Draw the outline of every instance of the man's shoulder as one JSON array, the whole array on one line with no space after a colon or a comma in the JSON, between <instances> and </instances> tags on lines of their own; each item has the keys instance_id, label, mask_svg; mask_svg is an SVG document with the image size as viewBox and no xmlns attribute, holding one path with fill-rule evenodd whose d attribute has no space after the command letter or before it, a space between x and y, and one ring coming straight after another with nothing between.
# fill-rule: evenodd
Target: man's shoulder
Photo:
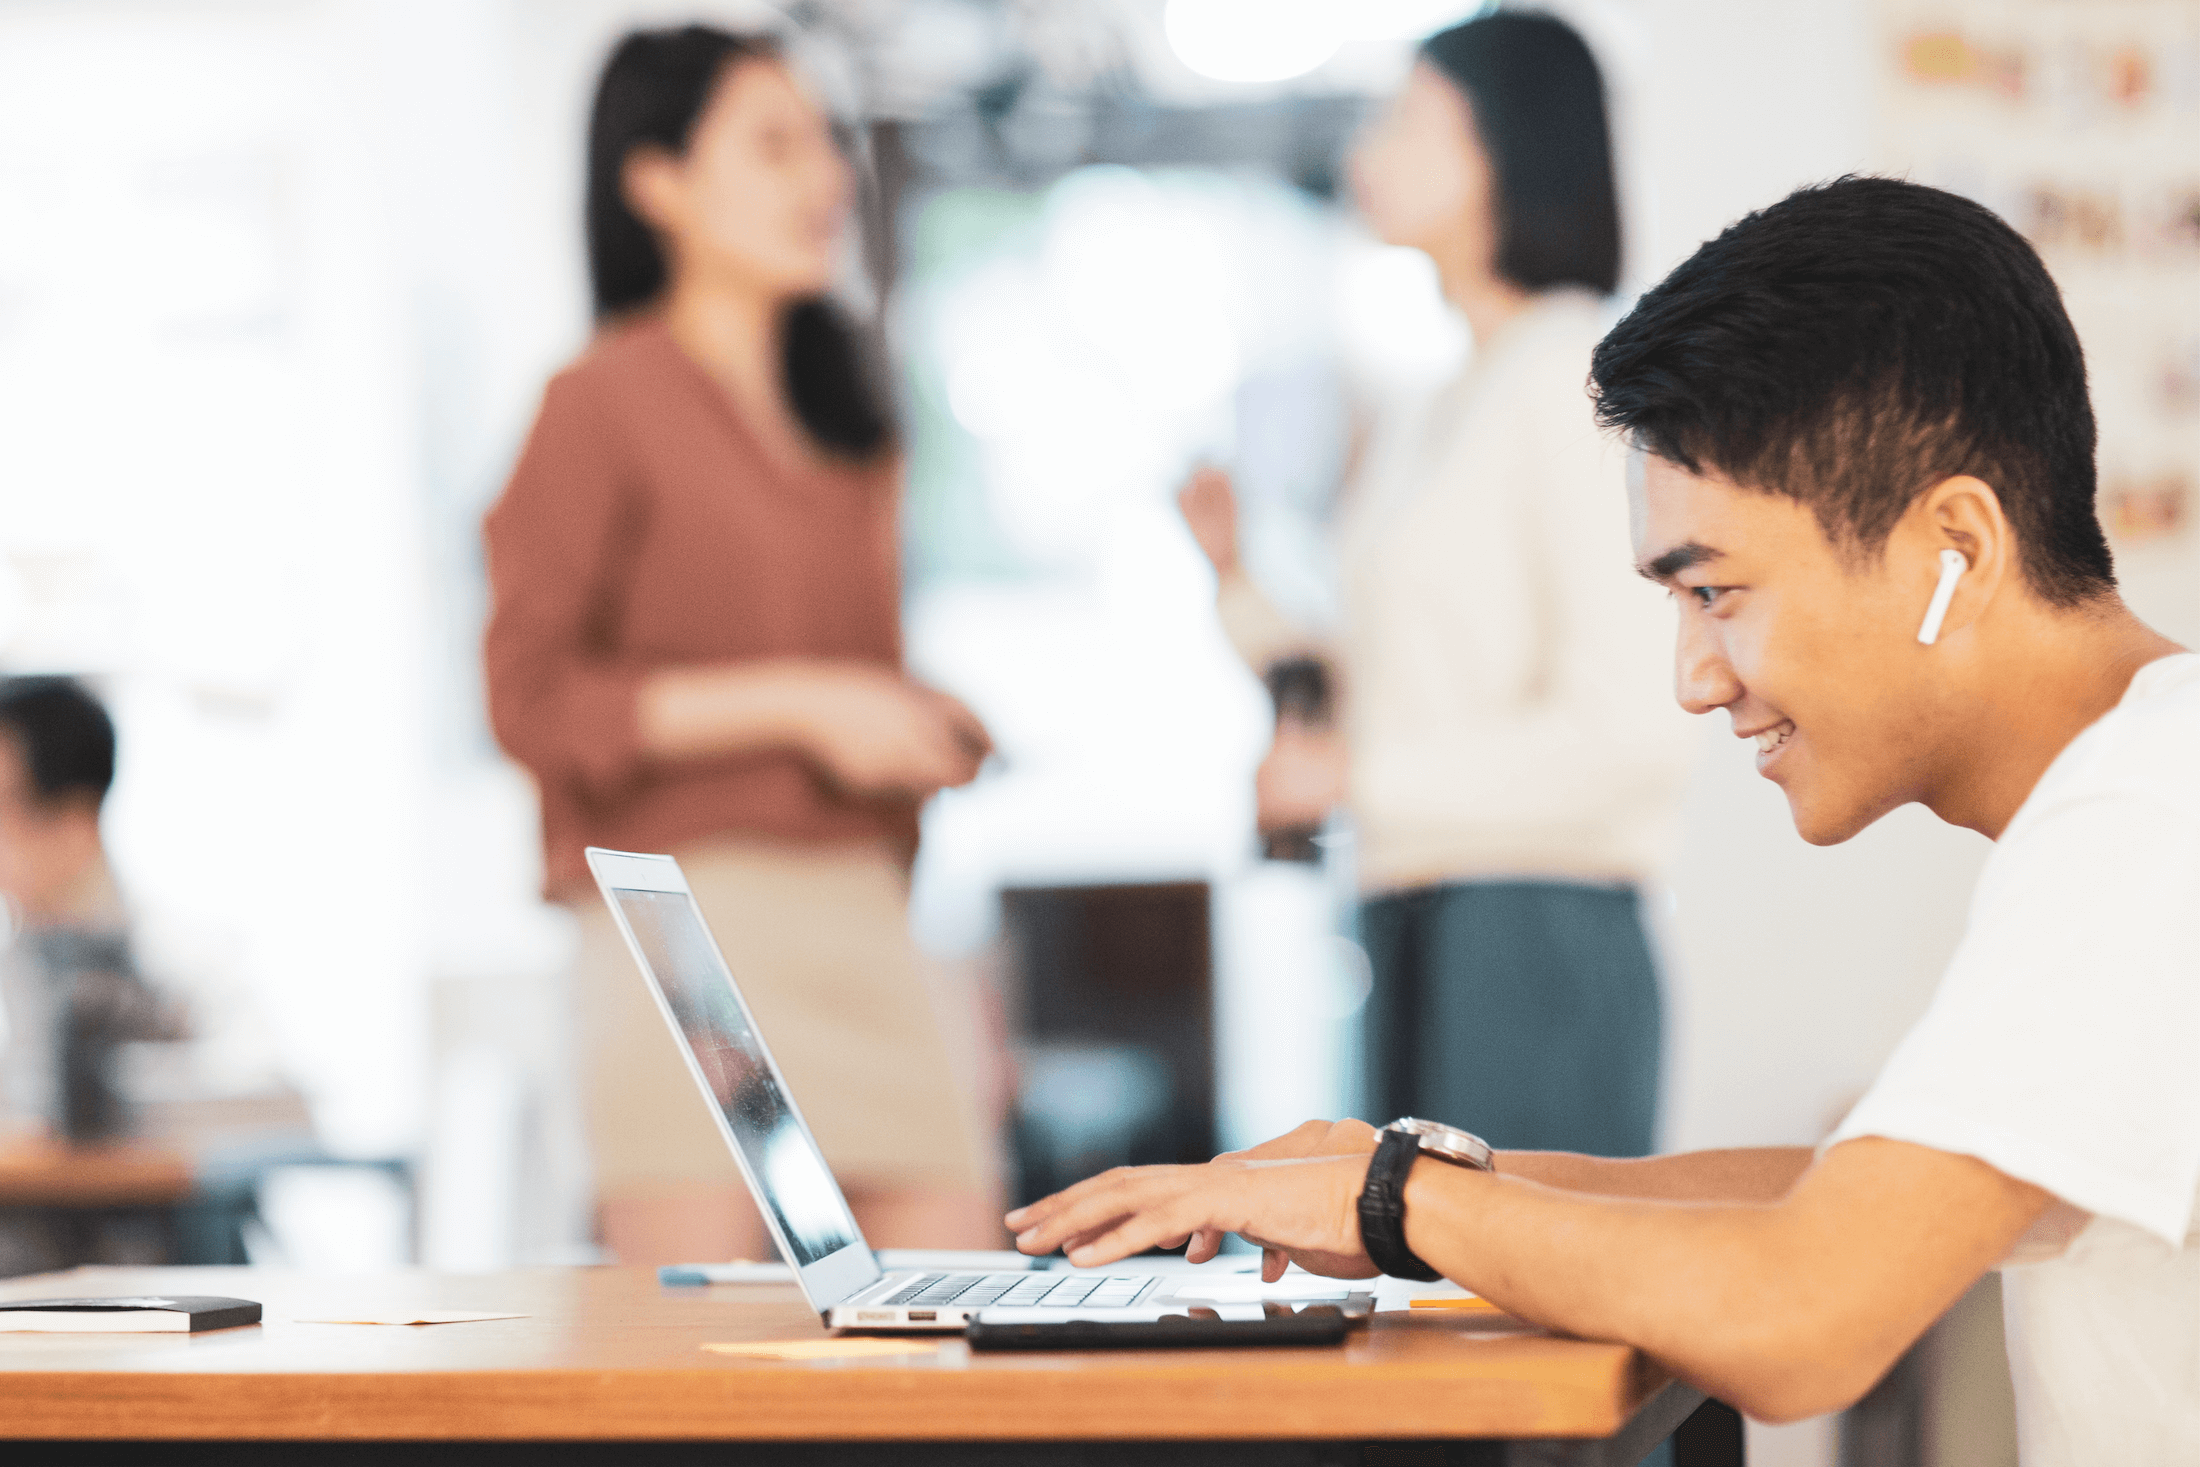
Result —
<instances>
[{"instance_id":1,"label":"man's shoulder","mask_svg":"<svg viewBox=\"0 0 2200 1467\"><path fill-rule=\"evenodd\" d=\"M2183 653L2163 658L2140 669L2123 700L2072 745L2065 767L2052 771L2048 786L2040 792L2056 802L2099 797L2130 796L2183 803L2200 816L2200 703L2200 654Z\"/></svg>"}]
</instances>

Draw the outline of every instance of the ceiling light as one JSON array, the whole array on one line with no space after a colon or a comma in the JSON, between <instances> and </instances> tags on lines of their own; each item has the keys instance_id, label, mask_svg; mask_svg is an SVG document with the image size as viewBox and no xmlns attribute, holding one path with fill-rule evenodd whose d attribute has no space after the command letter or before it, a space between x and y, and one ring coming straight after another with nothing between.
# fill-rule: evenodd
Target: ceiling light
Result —
<instances>
[{"instance_id":1,"label":"ceiling light","mask_svg":"<svg viewBox=\"0 0 2200 1467\"><path fill-rule=\"evenodd\" d=\"M1327 0L1168 0L1163 16L1163 29L1175 54L1191 70L1210 79L1243 84L1285 81L1316 69L1334 55L1343 40L1342 7Z\"/></svg>"}]
</instances>

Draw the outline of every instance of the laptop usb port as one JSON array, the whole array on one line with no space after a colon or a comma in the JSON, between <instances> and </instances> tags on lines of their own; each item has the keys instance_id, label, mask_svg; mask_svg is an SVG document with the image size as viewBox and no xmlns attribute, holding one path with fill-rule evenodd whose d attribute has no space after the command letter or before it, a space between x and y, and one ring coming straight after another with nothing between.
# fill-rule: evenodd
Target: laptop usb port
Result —
<instances>
[{"instance_id":1,"label":"laptop usb port","mask_svg":"<svg viewBox=\"0 0 2200 1467\"><path fill-rule=\"evenodd\" d=\"M926 1322L937 1321L937 1311L928 1309L921 1310L913 1309L908 1311L907 1317L910 1322Z\"/></svg>"}]
</instances>

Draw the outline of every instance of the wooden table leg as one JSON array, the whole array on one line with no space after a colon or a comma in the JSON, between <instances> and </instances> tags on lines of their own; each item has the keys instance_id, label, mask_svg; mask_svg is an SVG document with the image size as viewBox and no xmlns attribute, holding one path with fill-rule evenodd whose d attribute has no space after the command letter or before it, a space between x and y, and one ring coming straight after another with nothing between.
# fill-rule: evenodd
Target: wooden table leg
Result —
<instances>
[{"instance_id":1,"label":"wooden table leg","mask_svg":"<svg viewBox=\"0 0 2200 1467\"><path fill-rule=\"evenodd\" d=\"M1709 1398L1694 1388L1674 1380L1653 1396L1624 1428L1612 1437L1599 1439L1545 1439L1507 1443L1502 1461L1509 1467L1635 1467L1654 1447L1670 1438ZM1733 1467L1740 1467L1738 1457Z\"/></svg>"}]
</instances>

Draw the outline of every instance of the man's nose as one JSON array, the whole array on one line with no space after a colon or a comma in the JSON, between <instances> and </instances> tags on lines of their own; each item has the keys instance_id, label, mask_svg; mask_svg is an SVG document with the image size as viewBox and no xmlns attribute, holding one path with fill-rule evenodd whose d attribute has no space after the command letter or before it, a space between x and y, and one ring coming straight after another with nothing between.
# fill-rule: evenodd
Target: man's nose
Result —
<instances>
[{"instance_id":1,"label":"man's nose","mask_svg":"<svg viewBox=\"0 0 2200 1467\"><path fill-rule=\"evenodd\" d=\"M1705 714L1738 701L1744 690L1727 660L1718 638L1702 623L1702 618L1683 615L1680 620L1676 652L1676 699L1691 714Z\"/></svg>"}]
</instances>

